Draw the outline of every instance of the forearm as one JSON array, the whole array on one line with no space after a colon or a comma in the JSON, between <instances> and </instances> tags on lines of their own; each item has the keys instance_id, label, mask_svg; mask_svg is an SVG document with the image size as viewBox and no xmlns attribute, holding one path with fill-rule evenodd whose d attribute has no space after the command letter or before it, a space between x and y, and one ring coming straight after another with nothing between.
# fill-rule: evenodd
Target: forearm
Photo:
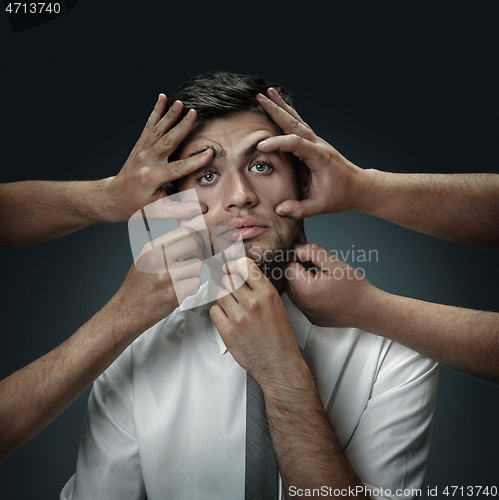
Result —
<instances>
[{"instance_id":1,"label":"forearm","mask_svg":"<svg viewBox=\"0 0 499 500\"><path fill-rule=\"evenodd\" d=\"M353 203L362 211L369 214L424 233L459 243L487 247L499 247L499 174L402 174L383 172L375 170L363 170L362 180L355 192Z\"/></svg>"},{"instance_id":2,"label":"forearm","mask_svg":"<svg viewBox=\"0 0 499 500\"><path fill-rule=\"evenodd\" d=\"M303 489L318 488L346 489L361 486L361 482L341 452L316 390L311 373L303 360L292 369L266 381L260 381L264 393L269 426L287 498L291 498L289 487L294 487L293 492Z\"/></svg>"},{"instance_id":3,"label":"forearm","mask_svg":"<svg viewBox=\"0 0 499 500\"><path fill-rule=\"evenodd\" d=\"M0 185L0 246L18 246L30 244L50 239L68 234L93 223L112 221L116 216L111 209L108 188L111 178L94 181L73 181L69 182L49 181L26 181Z\"/></svg>"},{"instance_id":4,"label":"forearm","mask_svg":"<svg viewBox=\"0 0 499 500\"><path fill-rule=\"evenodd\" d=\"M46 427L73 402L77 399L86 388L103 372L140 333L129 329L112 310L114 306L108 304L85 324L65 342L47 354L0 382L0 462Z\"/></svg>"},{"instance_id":5,"label":"forearm","mask_svg":"<svg viewBox=\"0 0 499 500\"><path fill-rule=\"evenodd\" d=\"M352 326L389 338L445 365L495 383L499 383L499 313L479 311L425 302L409 298L392 295L372 287L359 302L358 312Z\"/></svg>"}]
</instances>

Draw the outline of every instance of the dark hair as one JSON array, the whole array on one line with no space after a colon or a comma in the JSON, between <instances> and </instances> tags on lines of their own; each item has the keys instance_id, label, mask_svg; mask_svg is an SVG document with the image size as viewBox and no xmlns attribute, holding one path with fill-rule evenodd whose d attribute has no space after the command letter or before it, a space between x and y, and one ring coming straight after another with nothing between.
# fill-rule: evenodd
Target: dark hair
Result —
<instances>
[{"instance_id":1,"label":"dark hair","mask_svg":"<svg viewBox=\"0 0 499 500\"><path fill-rule=\"evenodd\" d=\"M225 72L214 71L193 78L181 86L168 101L168 109L177 100L183 101L184 109L181 118L193 107L198 113L197 123L201 123L242 111L252 111L267 115L256 100L256 95L260 93L265 94L269 87L274 87L280 94L286 103L292 106L292 101L289 93L278 84L270 84L260 77L242 75Z\"/></svg>"}]
</instances>

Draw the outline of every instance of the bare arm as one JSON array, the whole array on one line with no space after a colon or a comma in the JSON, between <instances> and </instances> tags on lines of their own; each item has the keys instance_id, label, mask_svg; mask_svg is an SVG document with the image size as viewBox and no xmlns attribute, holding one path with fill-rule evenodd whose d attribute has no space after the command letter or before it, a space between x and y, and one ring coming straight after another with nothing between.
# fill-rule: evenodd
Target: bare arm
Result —
<instances>
[{"instance_id":1,"label":"bare arm","mask_svg":"<svg viewBox=\"0 0 499 500\"><path fill-rule=\"evenodd\" d=\"M361 211L427 234L458 243L499 249L499 174L398 174L366 169L363 173L365 180L358 196L365 201Z\"/></svg>"},{"instance_id":2,"label":"bare arm","mask_svg":"<svg viewBox=\"0 0 499 500\"><path fill-rule=\"evenodd\" d=\"M108 199L107 192L111 179L105 179L97 181L78 181L68 182L46 181L26 181L0 185L0 246L20 246L35 243L65 235L94 223L107 222L106 216Z\"/></svg>"},{"instance_id":3,"label":"bare arm","mask_svg":"<svg viewBox=\"0 0 499 500\"><path fill-rule=\"evenodd\" d=\"M296 218L301 218L319 214L356 210L370 214L418 231L455 242L478 246L499 248L499 174L399 174L361 169L345 158L329 144L314 133L293 108L287 105L273 89L269 89L266 95L258 98L261 105L284 131L286 135L271 138L259 145L258 149L267 152L277 150L290 152L303 160L312 172L311 198L302 201L288 200L276 207L277 214Z\"/></svg>"},{"instance_id":4,"label":"bare arm","mask_svg":"<svg viewBox=\"0 0 499 500\"><path fill-rule=\"evenodd\" d=\"M341 490L351 488L362 487L362 484L341 451L316 390L311 373L303 360L298 359L294 365L290 364L277 374L267 379L261 379L261 386L264 393L269 426L287 498L304 496L303 490L313 488L320 489L324 487ZM356 498L366 498L362 495Z\"/></svg>"},{"instance_id":5,"label":"bare arm","mask_svg":"<svg viewBox=\"0 0 499 500\"><path fill-rule=\"evenodd\" d=\"M430 303L386 293L376 288L363 276L318 245L312 243L297 250L299 258L313 262L320 271L315 275L304 271L299 263L291 263L287 288L290 297L311 322L319 326L356 327L391 339L446 365L499 384L499 313L478 311ZM340 267L342 272L334 271Z\"/></svg>"},{"instance_id":6,"label":"bare arm","mask_svg":"<svg viewBox=\"0 0 499 500\"><path fill-rule=\"evenodd\" d=\"M19 447L27 442L57 417L117 358L130 343L146 330L171 313L187 295L195 293L201 284L200 275L202 271L201 254L202 240L187 228L180 228L155 240L156 245L151 251L147 245L137 264L139 269L146 269L150 272L141 272L133 265L120 289L106 305L65 342L47 354L0 382L0 462ZM169 259L169 269L165 268L165 254ZM183 262L172 262L179 259Z\"/></svg>"},{"instance_id":7,"label":"bare arm","mask_svg":"<svg viewBox=\"0 0 499 500\"><path fill-rule=\"evenodd\" d=\"M68 234L93 223L126 221L141 208L167 196L162 184L177 179L203 166L210 156L206 155L196 161L184 160L168 163L168 157L194 126L197 112L191 110L178 125L174 126L180 115L184 105L179 101L172 106L163 118L167 98L161 93L155 107L139 139L121 170L116 176L94 181L53 182L49 181L27 181L0 185L0 246L20 246L38 242Z\"/></svg>"},{"instance_id":8,"label":"bare arm","mask_svg":"<svg viewBox=\"0 0 499 500\"><path fill-rule=\"evenodd\" d=\"M289 489L292 485L295 489L330 487L334 489L361 486L360 481L341 452L316 390L311 374L301 355L278 292L260 271L254 262L248 259L242 259L230 265L231 277L237 289L227 296L219 298L219 305L211 307L210 314L229 350L240 365L251 373L260 385L264 394L270 430L287 497L291 498ZM245 284L242 277L247 275L242 267L247 264L249 271ZM225 276L224 285L231 291L230 281Z\"/></svg>"}]
</instances>

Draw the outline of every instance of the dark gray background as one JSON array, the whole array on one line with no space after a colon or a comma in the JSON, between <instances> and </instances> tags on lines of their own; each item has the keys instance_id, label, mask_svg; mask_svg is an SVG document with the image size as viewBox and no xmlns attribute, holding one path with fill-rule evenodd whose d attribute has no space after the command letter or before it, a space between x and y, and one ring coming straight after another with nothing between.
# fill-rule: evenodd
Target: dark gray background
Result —
<instances>
[{"instance_id":1,"label":"dark gray background","mask_svg":"<svg viewBox=\"0 0 499 500\"><path fill-rule=\"evenodd\" d=\"M0 14L1 100L0 182L34 179L94 179L116 174L136 141L160 91L171 95L178 85L195 74L214 69L260 75L291 88L299 112L317 132L357 165L401 172L498 172L499 6L498 1L408 2L296 2L248 3L224 2L112 1L82 0L74 10L58 19L28 31L12 34L5 13ZM1 378L57 346L105 304L119 287L132 261L125 224L94 226L64 238L29 247L1 250L2 264ZM331 250L376 249L380 259L365 266L368 278L377 286L394 293L452 305L497 311L499 302L497 252L460 246L423 236L362 214L348 213L335 216L323 216L307 221L308 237ZM498 485L498 388L443 367L441 374L432 448L428 468L426 486ZM48 428L0 465L2 498L54 498L73 472L88 392Z\"/></svg>"}]
</instances>

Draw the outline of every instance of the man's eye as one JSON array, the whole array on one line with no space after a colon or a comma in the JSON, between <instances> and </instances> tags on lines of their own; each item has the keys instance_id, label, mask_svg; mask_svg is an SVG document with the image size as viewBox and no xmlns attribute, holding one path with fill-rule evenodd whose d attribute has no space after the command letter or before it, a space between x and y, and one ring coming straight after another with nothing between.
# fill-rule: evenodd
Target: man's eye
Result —
<instances>
[{"instance_id":1,"label":"man's eye","mask_svg":"<svg viewBox=\"0 0 499 500\"><path fill-rule=\"evenodd\" d=\"M200 184L208 184L212 182L216 179L217 174L216 174L213 172L208 172L199 177L197 180Z\"/></svg>"},{"instance_id":2,"label":"man's eye","mask_svg":"<svg viewBox=\"0 0 499 500\"><path fill-rule=\"evenodd\" d=\"M273 167L267 164L263 163L255 163L250 169L250 171L261 173L270 173L273 169Z\"/></svg>"}]
</instances>

